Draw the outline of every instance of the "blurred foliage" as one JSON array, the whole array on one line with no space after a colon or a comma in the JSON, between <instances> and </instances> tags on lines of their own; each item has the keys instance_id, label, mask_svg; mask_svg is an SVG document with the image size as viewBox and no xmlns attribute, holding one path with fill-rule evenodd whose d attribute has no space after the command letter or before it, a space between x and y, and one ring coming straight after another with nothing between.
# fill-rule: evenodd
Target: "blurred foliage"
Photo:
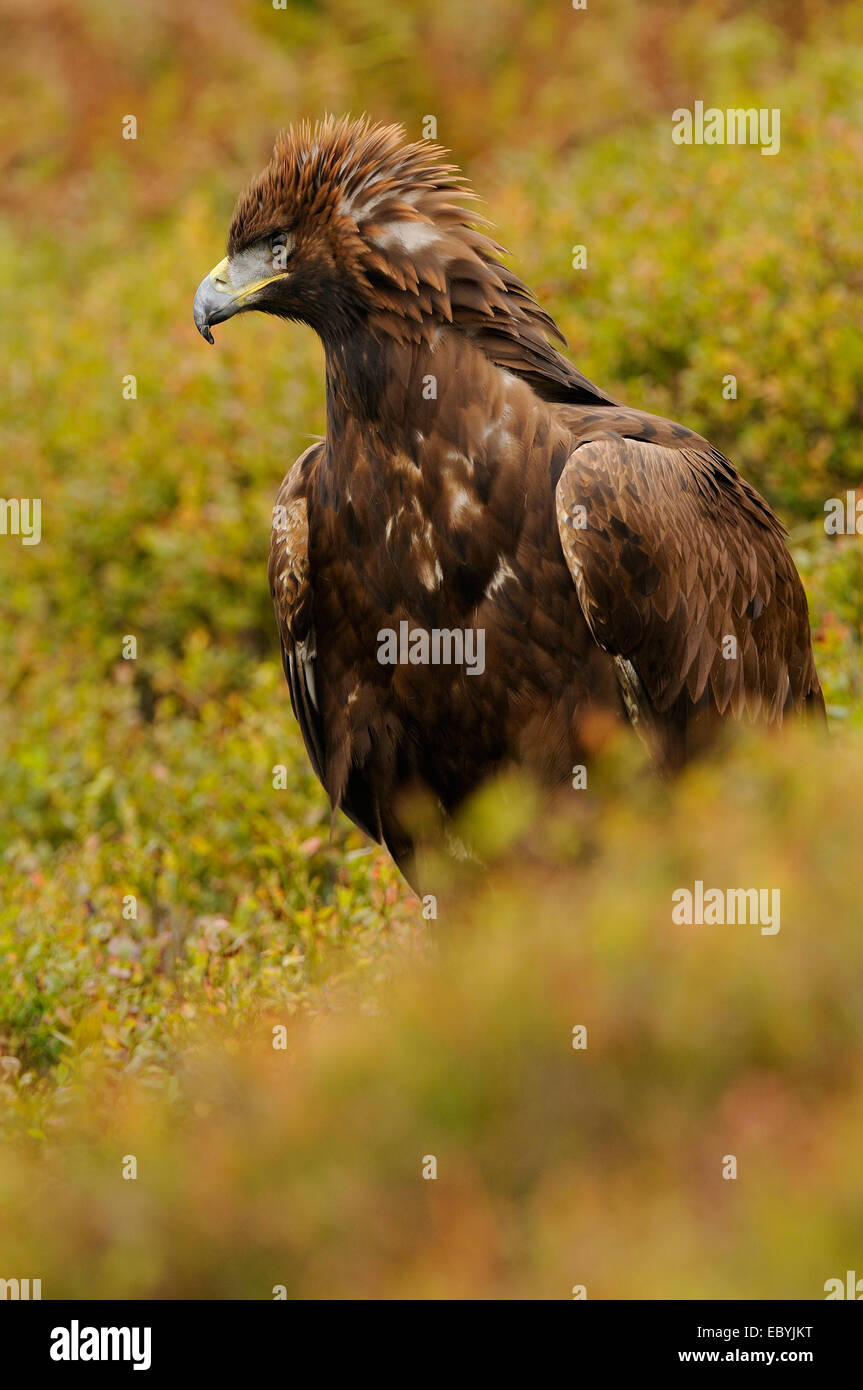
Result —
<instances>
[{"instance_id":1,"label":"blurred foliage","mask_svg":"<svg viewBox=\"0 0 863 1390\"><path fill-rule=\"evenodd\" d=\"M589 1297L823 1297L824 1281L859 1265L863 1208L857 1161L863 1136L863 1069L860 1048L863 978L857 813L863 814L863 752L794 738L746 745L719 765L693 769L672 793L635 772L627 753L607 768L589 814L561 816L503 845L487 879L440 917L436 951L384 981L354 980L352 1002L313 1021L297 1012L288 980L274 991L275 959L263 971L263 1011L234 996L223 953L233 934L199 926L189 944L185 1005L170 1029L181 1045L160 1082L146 1034L134 1046L148 1061L116 1070L109 1047L134 1045L127 1009L144 981L105 985L69 1023L50 1104L28 1074L12 1073L5 1088L13 1117L45 1138L8 1147L0 1160L3 1268L41 1275L45 1297L270 1297L278 1284L292 1297L569 1297L573 1285L586 1284ZM709 884L776 885L781 889L781 930L768 937L753 925L682 927L671 923L671 891L698 876ZM53 955L58 974L73 932L61 926ZM727 1154L737 1158L738 1181L721 1179ZM137 1180L120 1176L128 1155L137 1158ZM587 1049L571 1046L577 1025L587 1028ZM437 1159L436 1181L420 1175L429 1155ZM272 1046L278 1027L287 1027L285 1048ZM62 880L45 905L63 900ZM228 1020L212 1017L218 999Z\"/></svg>"},{"instance_id":2,"label":"blurred foliage","mask_svg":"<svg viewBox=\"0 0 863 1390\"><path fill-rule=\"evenodd\" d=\"M825 537L824 502L860 485L863 14L854 3L609 3L584 10L493 0L475 4L325 0L110 3L106 0L3 0L0 33L14 57L0 114L0 271L8 296L0 334L2 495L42 498L42 544L0 537L0 1125L0 1275L42 1276L46 1295L266 1297L281 1282L292 1296L565 1296L576 1282L597 1296L819 1296L825 1279L860 1265L861 1197L854 1167L862 1138L858 810L863 814L861 537ZM264 568L271 506L281 475L324 422L320 347L308 331L250 315L205 348L190 323L193 288L221 254L233 199L266 155L277 126L330 109L397 119L416 137L427 114L477 187L518 269L567 332L577 364L621 400L690 423L717 442L783 514L810 597L819 666L834 719L834 739L746 741L671 789L654 785L628 741L612 754L588 799L543 816L517 787L490 788L466 818L491 867L452 886L433 933L387 857L330 814L300 744L281 674ZM695 880L782 886L782 930L671 927L670 892ZM781 108L782 152L674 147L669 113L693 103ZM739 1155L738 1183L719 1180L725 1152ZM570 1049L574 1024L588 1026L588 1051ZM126 1153L139 1157L138 1181L120 1179ZM437 1183L419 1176L427 1153L439 1158ZM120 139L124 115L137 116L138 140ZM137 661L120 659L124 635L137 637ZM588 269L572 270L574 244L587 245ZM270 1046L277 1025L288 1026L287 1051ZM723 399L725 375L737 376L737 400Z\"/></svg>"}]
</instances>

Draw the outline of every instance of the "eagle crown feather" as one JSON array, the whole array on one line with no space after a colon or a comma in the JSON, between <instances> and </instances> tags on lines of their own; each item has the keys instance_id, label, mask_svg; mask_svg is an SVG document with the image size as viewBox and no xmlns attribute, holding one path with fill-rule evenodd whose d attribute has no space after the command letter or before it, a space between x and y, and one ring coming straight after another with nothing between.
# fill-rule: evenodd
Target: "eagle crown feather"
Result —
<instances>
[{"instance_id":1,"label":"eagle crown feather","mask_svg":"<svg viewBox=\"0 0 863 1390\"><path fill-rule=\"evenodd\" d=\"M229 230L227 250L234 285L253 271L262 279L279 244L284 246L284 274L260 289L248 306L310 323L325 339L364 324L377 336L390 336L400 342L430 340L442 323L471 331L494 324L496 329L531 330L563 340L562 334L528 289L499 259L509 253L482 230L489 220L461 205L477 198L442 146L425 140L408 144L403 126L329 117L315 125L305 122L279 133L270 161L238 201Z\"/></svg>"}]
</instances>

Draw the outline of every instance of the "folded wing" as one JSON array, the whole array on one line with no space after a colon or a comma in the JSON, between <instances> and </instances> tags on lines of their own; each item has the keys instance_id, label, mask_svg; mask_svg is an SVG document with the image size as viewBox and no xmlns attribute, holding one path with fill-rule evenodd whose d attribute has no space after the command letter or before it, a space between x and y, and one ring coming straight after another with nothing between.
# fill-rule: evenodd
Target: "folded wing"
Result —
<instances>
[{"instance_id":1,"label":"folded wing","mask_svg":"<svg viewBox=\"0 0 863 1390\"><path fill-rule=\"evenodd\" d=\"M806 598L779 523L765 502L707 442L692 434L680 448L605 432L576 445L563 469L556 490L558 528L564 552L586 619L598 643L615 657L618 677L631 719L651 733L674 724L680 734L698 712L761 718L773 724L792 711L824 709L813 658Z\"/></svg>"}]
</instances>

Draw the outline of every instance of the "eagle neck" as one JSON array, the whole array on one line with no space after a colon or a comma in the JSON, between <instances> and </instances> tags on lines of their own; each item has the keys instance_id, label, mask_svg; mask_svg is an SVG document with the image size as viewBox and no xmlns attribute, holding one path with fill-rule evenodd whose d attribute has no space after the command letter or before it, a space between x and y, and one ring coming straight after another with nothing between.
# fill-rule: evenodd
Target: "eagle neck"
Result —
<instances>
[{"instance_id":1,"label":"eagle neck","mask_svg":"<svg viewBox=\"0 0 863 1390\"><path fill-rule=\"evenodd\" d=\"M377 337L366 331L325 344L326 376L327 436L336 445L349 430L354 437L357 432L392 449L404 449L413 435L436 410L432 343L425 339L417 342L403 342Z\"/></svg>"}]
</instances>

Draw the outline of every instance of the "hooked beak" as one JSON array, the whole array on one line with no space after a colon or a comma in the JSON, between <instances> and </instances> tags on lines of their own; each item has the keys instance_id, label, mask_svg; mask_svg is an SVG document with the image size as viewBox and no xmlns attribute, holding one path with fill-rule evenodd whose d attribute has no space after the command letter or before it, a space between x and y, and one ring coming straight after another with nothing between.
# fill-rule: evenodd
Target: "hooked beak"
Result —
<instances>
[{"instance_id":1,"label":"hooked beak","mask_svg":"<svg viewBox=\"0 0 863 1390\"><path fill-rule=\"evenodd\" d=\"M224 258L201 282L195 294L193 309L194 321L199 332L211 344L215 343L210 328L247 308L254 307L247 302L253 294L280 276L274 275L254 281L237 289L232 288L228 278L228 258Z\"/></svg>"}]
</instances>

